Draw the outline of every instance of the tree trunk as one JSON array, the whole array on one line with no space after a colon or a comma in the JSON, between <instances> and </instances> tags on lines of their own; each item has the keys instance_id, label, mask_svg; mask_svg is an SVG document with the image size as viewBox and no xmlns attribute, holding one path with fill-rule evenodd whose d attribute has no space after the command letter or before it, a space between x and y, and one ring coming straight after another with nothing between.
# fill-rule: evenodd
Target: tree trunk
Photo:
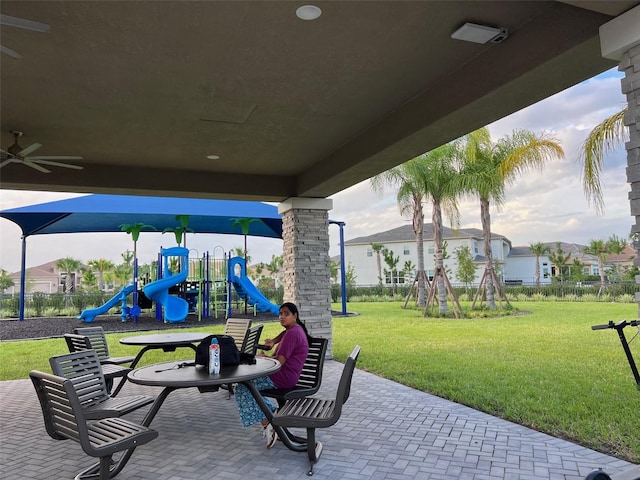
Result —
<instances>
[{"instance_id":1,"label":"tree trunk","mask_svg":"<svg viewBox=\"0 0 640 480\"><path fill-rule=\"evenodd\" d=\"M606 285L606 281L604 269L604 262L601 256L602 255L598 255L598 263L600 279L600 283L599 294L601 294L605 289Z\"/></svg>"},{"instance_id":2,"label":"tree trunk","mask_svg":"<svg viewBox=\"0 0 640 480\"><path fill-rule=\"evenodd\" d=\"M488 199L480 199L481 209L481 217L483 233L483 237L485 260L485 271L490 273L493 269L493 264L491 244L491 227L489 203ZM485 284L486 300L488 308L494 310L497 308L495 303L494 292L493 275L486 275Z\"/></svg>"},{"instance_id":3,"label":"tree trunk","mask_svg":"<svg viewBox=\"0 0 640 480\"><path fill-rule=\"evenodd\" d=\"M382 270L381 261L380 250L377 250L376 253L378 276L379 285L381 288L383 284L382 279Z\"/></svg>"},{"instance_id":4,"label":"tree trunk","mask_svg":"<svg viewBox=\"0 0 640 480\"><path fill-rule=\"evenodd\" d=\"M442 214L439 202L434 201L433 207L432 218L434 233L435 259L435 273L437 280L437 284L439 311L440 314L448 314L449 310L447 302L447 292L443 274L444 272L444 267L442 245Z\"/></svg>"},{"instance_id":5,"label":"tree trunk","mask_svg":"<svg viewBox=\"0 0 640 480\"><path fill-rule=\"evenodd\" d=\"M540 258L537 254L536 256L536 260L535 265L536 270L535 273L535 282L537 287L541 286L540 285Z\"/></svg>"},{"instance_id":6,"label":"tree trunk","mask_svg":"<svg viewBox=\"0 0 640 480\"><path fill-rule=\"evenodd\" d=\"M416 208L413 219L414 227L414 231L416 235L417 259L418 290L417 294L418 306L423 308L426 304L426 289L425 280L424 257L424 240L423 236L424 220L423 212L421 208Z\"/></svg>"}]
</instances>

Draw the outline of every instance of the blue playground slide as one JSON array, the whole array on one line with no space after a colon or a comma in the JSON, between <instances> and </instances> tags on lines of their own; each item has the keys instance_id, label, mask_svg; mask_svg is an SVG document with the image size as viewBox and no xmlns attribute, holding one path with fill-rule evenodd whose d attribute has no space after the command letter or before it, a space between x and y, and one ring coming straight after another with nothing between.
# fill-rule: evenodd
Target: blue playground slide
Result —
<instances>
[{"instance_id":1,"label":"blue playground slide","mask_svg":"<svg viewBox=\"0 0 640 480\"><path fill-rule=\"evenodd\" d=\"M187 301L181 298L169 294L170 288L185 281L188 275L188 269L184 268L179 273L162 278L146 285L143 289L144 294L150 299L163 307L165 321L170 323L179 322L184 322L188 314L189 307ZM163 249L163 256L176 256L186 254L188 257L188 250L180 247L174 247L170 249Z\"/></svg>"},{"instance_id":2,"label":"blue playground slide","mask_svg":"<svg viewBox=\"0 0 640 480\"><path fill-rule=\"evenodd\" d=\"M103 305L99 307L91 309L86 309L76 318L81 319L85 322L89 323L93 321L97 315L105 314L110 309L120 302L121 302L130 294L134 291L134 285L128 285L124 287Z\"/></svg>"},{"instance_id":3,"label":"blue playground slide","mask_svg":"<svg viewBox=\"0 0 640 480\"><path fill-rule=\"evenodd\" d=\"M233 285L239 297L246 301L251 305L255 305L257 310L261 312L268 312L279 316L279 305L273 304L255 287L251 281L246 275L246 269L243 257L235 257L229 260L229 280ZM237 276L234 272L236 263L241 266L241 275Z\"/></svg>"}]
</instances>

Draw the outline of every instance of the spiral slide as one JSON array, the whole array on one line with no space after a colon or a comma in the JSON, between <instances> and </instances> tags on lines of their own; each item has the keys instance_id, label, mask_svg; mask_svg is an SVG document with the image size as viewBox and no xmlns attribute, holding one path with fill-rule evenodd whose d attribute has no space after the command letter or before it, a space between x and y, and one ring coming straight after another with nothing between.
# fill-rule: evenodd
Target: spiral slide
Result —
<instances>
[{"instance_id":1,"label":"spiral slide","mask_svg":"<svg viewBox=\"0 0 640 480\"><path fill-rule=\"evenodd\" d=\"M163 307L164 317L165 321L170 323L179 322L184 322L188 314L188 302L181 298L169 294L170 288L185 281L188 274L188 269L184 268L176 274L168 276L150 283L146 285L143 289L144 294L150 299ZM185 250L188 256L188 250L178 247L171 249L167 249L163 250L163 256L182 255Z\"/></svg>"},{"instance_id":2,"label":"spiral slide","mask_svg":"<svg viewBox=\"0 0 640 480\"><path fill-rule=\"evenodd\" d=\"M81 314L77 318L82 320L88 323L93 322L96 316L104 314L110 309L120 302L121 302L130 294L134 291L134 285L129 285L124 287L103 305L99 307L88 309L83 310Z\"/></svg>"},{"instance_id":3,"label":"spiral slide","mask_svg":"<svg viewBox=\"0 0 640 480\"><path fill-rule=\"evenodd\" d=\"M255 305L257 310L261 312L268 312L279 316L279 305L273 304L255 287L251 281L246 275L246 269L243 257L235 257L230 259L229 264L229 280L233 285L239 297L246 301L251 305ZM239 276L234 274L235 265L240 265L241 269L241 273Z\"/></svg>"}]
</instances>

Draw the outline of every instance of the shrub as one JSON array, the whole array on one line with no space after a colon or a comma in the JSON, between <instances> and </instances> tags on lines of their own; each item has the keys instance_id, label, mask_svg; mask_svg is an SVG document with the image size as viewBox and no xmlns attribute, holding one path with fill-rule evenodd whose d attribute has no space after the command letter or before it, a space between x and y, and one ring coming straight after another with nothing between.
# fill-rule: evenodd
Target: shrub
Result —
<instances>
[{"instance_id":1,"label":"shrub","mask_svg":"<svg viewBox=\"0 0 640 480\"><path fill-rule=\"evenodd\" d=\"M31 298L31 307L34 311L36 316L40 317L43 313L47 304L47 294L40 292L34 292Z\"/></svg>"}]
</instances>

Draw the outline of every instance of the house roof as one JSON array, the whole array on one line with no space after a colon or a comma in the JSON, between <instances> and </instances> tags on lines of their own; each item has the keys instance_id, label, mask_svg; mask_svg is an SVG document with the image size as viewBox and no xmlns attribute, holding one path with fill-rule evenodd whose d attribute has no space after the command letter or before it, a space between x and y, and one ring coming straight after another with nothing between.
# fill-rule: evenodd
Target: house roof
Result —
<instances>
[{"instance_id":1,"label":"house roof","mask_svg":"<svg viewBox=\"0 0 640 480\"><path fill-rule=\"evenodd\" d=\"M367 244L376 243L415 242L416 237L412 225L403 225L403 226L382 232L345 241L345 245ZM482 230L474 228L461 229L455 230L443 226L443 239L449 239L472 238L482 240L483 237ZM433 239L433 224L425 223L423 230L423 234L425 241ZM509 242L504 236L498 234L492 233L492 239L503 239Z\"/></svg>"}]
</instances>

